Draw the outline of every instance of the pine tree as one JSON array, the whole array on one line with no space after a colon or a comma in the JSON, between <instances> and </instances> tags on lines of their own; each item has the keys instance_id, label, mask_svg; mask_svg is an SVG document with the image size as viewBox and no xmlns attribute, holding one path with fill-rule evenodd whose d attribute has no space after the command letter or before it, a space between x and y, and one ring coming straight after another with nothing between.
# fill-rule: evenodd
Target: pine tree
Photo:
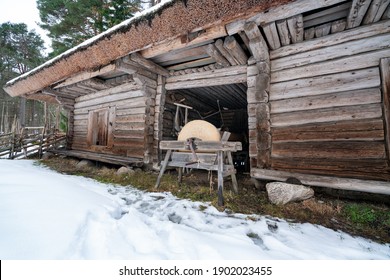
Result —
<instances>
[{"instance_id":1,"label":"pine tree","mask_svg":"<svg viewBox=\"0 0 390 280\"><path fill-rule=\"evenodd\" d=\"M49 56L54 56L60 54L68 49L77 45L86 40L131 17L137 12L141 10L141 0L37 0L37 6L39 10L42 23L39 25L50 33L48 35L52 40L52 45L53 51Z\"/></svg>"},{"instance_id":2,"label":"pine tree","mask_svg":"<svg viewBox=\"0 0 390 280\"><path fill-rule=\"evenodd\" d=\"M4 132L10 129L9 125L12 124L12 120L17 114L22 125L24 125L25 113L22 109L18 114L19 108L26 108L25 100L24 98L16 99L12 99L3 91L3 87L7 81L15 77L28 71L42 63L44 58L42 54L44 47L44 43L40 36L34 31L29 31L26 24L15 24L8 22L0 24L0 92L1 110L0 127Z\"/></svg>"}]
</instances>

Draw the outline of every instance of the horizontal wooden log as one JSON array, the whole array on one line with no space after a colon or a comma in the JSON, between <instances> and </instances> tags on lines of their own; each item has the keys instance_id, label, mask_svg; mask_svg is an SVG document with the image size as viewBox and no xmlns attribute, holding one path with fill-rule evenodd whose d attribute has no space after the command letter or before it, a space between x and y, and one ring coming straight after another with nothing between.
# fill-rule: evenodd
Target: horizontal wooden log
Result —
<instances>
[{"instance_id":1,"label":"horizontal wooden log","mask_svg":"<svg viewBox=\"0 0 390 280\"><path fill-rule=\"evenodd\" d=\"M297 126L277 127L272 130L272 139L273 143L281 142L314 141L349 141L353 140L372 141L377 141L384 140L384 125L382 119L375 119L373 120L362 120L358 122L354 121L334 122L329 123L311 124Z\"/></svg>"},{"instance_id":2,"label":"horizontal wooden log","mask_svg":"<svg viewBox=\"0 0 390 280\"><path fill-rule=\"evenodd\" d=\"M379 70L380 69L377 67L353 71L348 71L344 73L333 74L301 79L297 80L278 83L274 83L270 85L270 94L269 96L270 100L275 100L308 96L347 91L357 90L367 88L372 88L379 87L381 84Z\"/></svg>"},{"instance_id":3,"label":"horizontal wooden log","mask_svg":"<svg viewBox=\"0 0 390 280\"><path fill-rule=\"evenodd\" d=\"M208 71L196 73L187 74L178 76L172 76L167 78L166 81L167 84L185 81L190 81L204 79L208 79L233 76L244 74L246 74L247 70L247 66L245 65L243 66L234 66Z\"/></svg>"},{"instance_id":4,"label":"horizontal wooden log","mask_svg":"<svg viewBox=\"0 0 390 280\"><path fill-rule=\"evenodd\" d=\"M146 58L150 58L176 50L191 46L195 46L211 40L227 36L225 26L222 24L218 25L214 25L209 28L203 30L197 34L196 38L192 38L192 40L188 40L188 38L183 38L183 34L174 38L172 38L165 40L159 44L154 45L146 49L141 51L141 55Z\"/></svg>"},{"instance_id":5,"label":"horizontal wooden log","mask_svg":"<svg viewBox=\"0 0 390 280\"><path fill-rule=\"evenodd\" d=\"M367 38L344 43L337 45L314 50L308 51L304 53L300 53L286 57L275 59L271 61L271 71L274 72L279 71L284 69L293 68L301 66L339 58L347 56L351 56L365 53L383 49L389 49L390 34L384 34L373 37ZM361 59L360 57L356 59Z\"/></svg>"},{"instance_id":6,"label":"horizontal wooden log","mask_svg":"<svg viewBox=\"0 0 390 280\"><path fill-rule=\"evenodd\" d=\"M142 88L138 85L133 83L128 83L104 90L91 94L79 97L75 99L76 103L77 103L94 99L98 98L102 98L106 96L113 95L120 93L134 91L140 90Z\"/></svg>"},{"instance_id":7,"label":"horizontal wooden log","mask_svg":"<svg viewBox=\"0 0 390 280\"><path fill-rule=\"evenodd\" d=\"M185 62L176 65L168 66L167 69L171 71L177 71L190 68L202 67L203 66L212 64L216 63L216 60L214 58L207 55L207 57L198 59L196 60ZM184 71L183 71L184 73L186 72Z\"/></svg>"},{"instance_id":8,"label":"horizontal wooden log","mask_svg":"<svg viewBox=\"0 0 390 280\"><path fill-rule=\"evenodd\" d=\"M196 149L198 150L207 151L214 151L218 150L225 151L231 151L233 152L242 150L242 146L241 142L227 142L223 143L218 141L201 141L195 140ZM174 150L190 150L186 142L187 141L161 141L160 144L160 149L167 150L171 149Z\"/></svg>"},{"instance_id":9,"label":"horizontal wooden log","mask_svg":"<svg viewBox=\"0 0 390 280\"><path fill-rule=\"evenodd\" d=\"M259 13L246 19L238 20L226 25L227 34L231 35L235 34L244 29L245 23L250 22L254 22L258 25L265 23L269 23L278 20L280 20L294 16L298 14L334 5L345 1L343 0L305 0L301 1L295 1L287 4L272 8L263 13Z\"/></svg>"},{"instance_id":10,"label":"horizontal wooden log","mask_svg":"<svg viewBox=\"0 0 390 280\"><path fill-rule=\"evenodd\" d=\"M386 160L342 160L344 159L335 160L311 159L307 158L274 158L272 161L272 169L281 170L294 172L298 172L310 174L327 175L331 175L343 177L367 179L386 180L390 179L389 167Z\"/></svg>"},{"instance_id":11,"label":"horizontal wooden log","mask_svg":"<svg viewBox=\"0 0 390 280\"><path fill-rule=\"evenodd\" d=\"M145 58L140 54L138 53L133 53L130 55L130 59L135 62L139 64L152 72L163 76L169 76L169 71L157 64L152 61Z\"/></svg>"},{"instance_id":12,"label":"horizontal wooden log","mask_svg":"<svg viewBox=\"0 0 390 280\"><path fill-rule=\"evenodd\" d=\"M313 26L320 25L326 22L332 22L339 19L344 18L348 15L349 10L351 6L351 3L347 2L342 4L334 6L334 7L323 10L319 12L313 13L307 16L304 16L303 21L304 19L304 27L305 29L309 28Z\"/></svg>"},{"instance_id":13,"label":"horizontal wooden log","mask_svg":"<svg viewBox=\"0 0 390 280\"><path fill-rule=\"evenodd\" d=\"M271 156L280 158L291 157L333 159L348 159L352 160L357 159L386 159L386 153L384 143L383 141L342 141L320 142L314 141L316 142L297 142L273 143L272 148Z\"/></svg>"},{"instance_id":14,"label":"horizontal wooden log","mask_svg":"<svg viewBox=\"0 0 390 280\"><path fill-rule=\"evenodd\" d=\"M311 186L327 187L336 189L357 191L390 195L390 182L385 182L368 180L364 180L341 178L337 178L333 176L328 176L312 175L301 173L281 171L261 169L257 168L251 168L251 177L259 179L268 180L272 180L285 181L289 178L295 178L301 181L303 184Z\"/></svg>"},{"instance_id":15,"label":"horizontal wooden log","mask_svg":"<svg viewBox=\"0 0 390 280\"><path fill-rule=\"evenodd\" d=\"M125 92L112 95L109 95L104 97L92 99L87 101L77 102L75 105L75 109L86 108L109 103L118 102L123 100L127 101L131 99L135 102L139 102L138 101L143 99L145 104L145 97L143 97L144 93L142 90L137 90L135 91Z\"/></svg>"},{"instance_id":16,"label":"horizontal wooden log","mask_svg":"<svg viewBox=\"0 0 390 280\"><path fill-rule=\"evenodd\" d=\"M370 89L366 89L351 91L319 95L303 97L288 99L273 101L271 103L271 114L280 113L299 111L327 108L343 106L350 106L367 104L380 103L382 98L380 88L374 88Z\"/></svg>"},{"instance_id":17,"label":"horizontal wooden log","mask_svg":"<svg viewBox=\"0 0 390 280\"><path fill-rule=\"evenodd\" d=\"M382 107L380 103L374 104L340 107L320 109L296 112L285 113L277 114L271 114L271 126L276 127L307 124L310 123L332 122L336 121L357 120L369 119L382 118Z\"/></svg>"},{"instance_id":18,"label":"horizontal wooden log","mask_svg":"<svg viewBox=\"0 0 390 280\"><path fill-rule=\"evenodd\" d=\"M92 78L112 71L115 70L115 64L110 64L98 69L100 70L90 72L88 71L77 74L74 76L69 78L55 86L54 89L55 89L67 86L82 81L87 80Z\"/></svg>"},{"instance_id":19,"label":"horizontal wooden log","mask_svg":"<svg viewBox=\"0 0 390 280\"><path fill-rule=\"evenodd\" d=\"M119 130L123 131L127 130L131 131L135 131L144 130L146 125L145 126L145 122L123 122L119 123L115 123L115 130Z\"/></svg>"},{"instance_id":20,"label":"horizontal wooden log","mask_svg":"<svg viewBox=\"0 0 390 280\"><path fill-rule=\"evenodd\" d=\"M189 81L185 81L172 83L167 83L166 85L166 90L183 89L202 87L207 87L223 85L242 83L246 83L247 79L247 77L246 73L242 74L231 76L201 79Z\"/></svg>"},{"instance_id":21,"label":"horizontal wooden log","mask_svg":"<svg viewBox=\"0 0 390 280\"><path fill-rule=\"evenodd\" d=\"M182 162L187 163L197 161L195 160L194 159L193 154L190 152L173 152L171 156L171 160L177 162ZM216 164L217 157L217 153L197 153L197 157L199 161L199 162L212 164Z\"/></svg>"},{"instance_id":22,"label":"horizontal wooden log","mask_svg":"<svg viewBox=\"0 0 390 280\"><path fill-rule=\"evenodd\" d=\"M315 50L317 49L341 44L355 40L363 39L382 34L390 33L390 20L385 20L377 23L348 30L338 33L327 36L326 41L322 38L314 39L309 41L305 41L298 44L290 45L271 51L270 54L271 60L282 57L288 56L299 53L305 53L308 51Z\"/></svg>"},{"instance_id":23,"label":"horizontal wooden log","mask_svg":"<svg viewBox=\"0 0 390 280\"><path fill-rule=\"evenodd\" d=\"M271 83L273 83L285 81L324 75L338 73L342 73L348 71L357 70L366 68L370 67L379 66L379 62L381 58L386 57L390 57L390 48L386 49L343 58L336 59L331 61L326 61L319 63L311 64L299 67L296 67L275 72L271 73Z\"/></svg>"}]
</instances>

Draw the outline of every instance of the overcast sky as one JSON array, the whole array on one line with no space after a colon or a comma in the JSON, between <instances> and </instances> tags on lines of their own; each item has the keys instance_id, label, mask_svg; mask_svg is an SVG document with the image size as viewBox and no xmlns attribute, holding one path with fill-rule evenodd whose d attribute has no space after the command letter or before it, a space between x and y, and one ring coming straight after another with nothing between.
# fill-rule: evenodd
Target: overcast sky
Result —
<instances>
[{"instance_id":1,"label":"overcast sky","mask_svg":"<svg viewBox=\"0 0 390 280\"><path fill-rule=\"evenodd\" d=\"M41 35L42 39L44 39L46 43L46 47L49 47L49 43L50 41L43 30L35 23L40 21L38 9L36 7L36 0L0 0L0 23L8 22L15 23L26 23L29 30L34 29L37 33Z\"/></svg>"}]
</instances>

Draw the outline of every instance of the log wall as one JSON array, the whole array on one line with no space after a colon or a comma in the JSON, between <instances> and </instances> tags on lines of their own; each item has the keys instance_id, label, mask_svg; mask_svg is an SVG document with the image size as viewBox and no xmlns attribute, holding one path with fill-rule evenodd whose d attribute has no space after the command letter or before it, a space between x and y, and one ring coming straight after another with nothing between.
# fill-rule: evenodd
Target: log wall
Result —
<instances>
[{"instance_id":1,"label":"log wall","mask_svg":"<svg viewBox=\"0 0 390 280\"><path fill-rule=\"evenodd\" d=\"M381 58L390 57L390 21L383 21L378 24L357 28L327 36L325 42L320 38L280 48L270 52L271 62L271 79L269 99L272 142L271 157L271 168L275 170L366 179L390 179L389 160L387 153L384 107L380 71Z\"/></svg>"},{"instance_id":2,"label":"log wall","mask_svg":"<svg viewBox=\"0 0 390 280\"><path fill-rule=\"evenodd\" d=\"M129 83L95 93L76 98L74 109L73 138L72 149L79 150L100 152L101 153L138 158L142 158L147 162L152 153L154 113L156 89L156 82L143 80L139 79L137 83ZM88 145L87 137L90 130L97 129L89 124L89 112L92 112L105 109L109 109L109 115L108 136L110 140L106 146Z\"/></svg>"}]
</instances>

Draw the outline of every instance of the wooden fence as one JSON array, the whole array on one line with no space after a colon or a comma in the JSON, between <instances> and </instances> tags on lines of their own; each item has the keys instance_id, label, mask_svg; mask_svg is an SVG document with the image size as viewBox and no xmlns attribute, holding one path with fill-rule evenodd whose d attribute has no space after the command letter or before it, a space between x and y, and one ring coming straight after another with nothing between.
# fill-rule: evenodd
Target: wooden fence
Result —
<instances>
[{"instance_id":1,"label":"wooden fence","mask_svg":"<svg viewBox=\"0 0 390 280\"><path fill-rule=\"evenodd\" d=\"M0 158L6 158L10 159L21 158L26 158L33 155L38 154L39 159L45 151L58 148L58 146L64 144L66 138L66 134L55 131L46 130L45 127L23 127L19 132L15 131L8 133L0 135Z\"/></svg>"}]
</instances>

